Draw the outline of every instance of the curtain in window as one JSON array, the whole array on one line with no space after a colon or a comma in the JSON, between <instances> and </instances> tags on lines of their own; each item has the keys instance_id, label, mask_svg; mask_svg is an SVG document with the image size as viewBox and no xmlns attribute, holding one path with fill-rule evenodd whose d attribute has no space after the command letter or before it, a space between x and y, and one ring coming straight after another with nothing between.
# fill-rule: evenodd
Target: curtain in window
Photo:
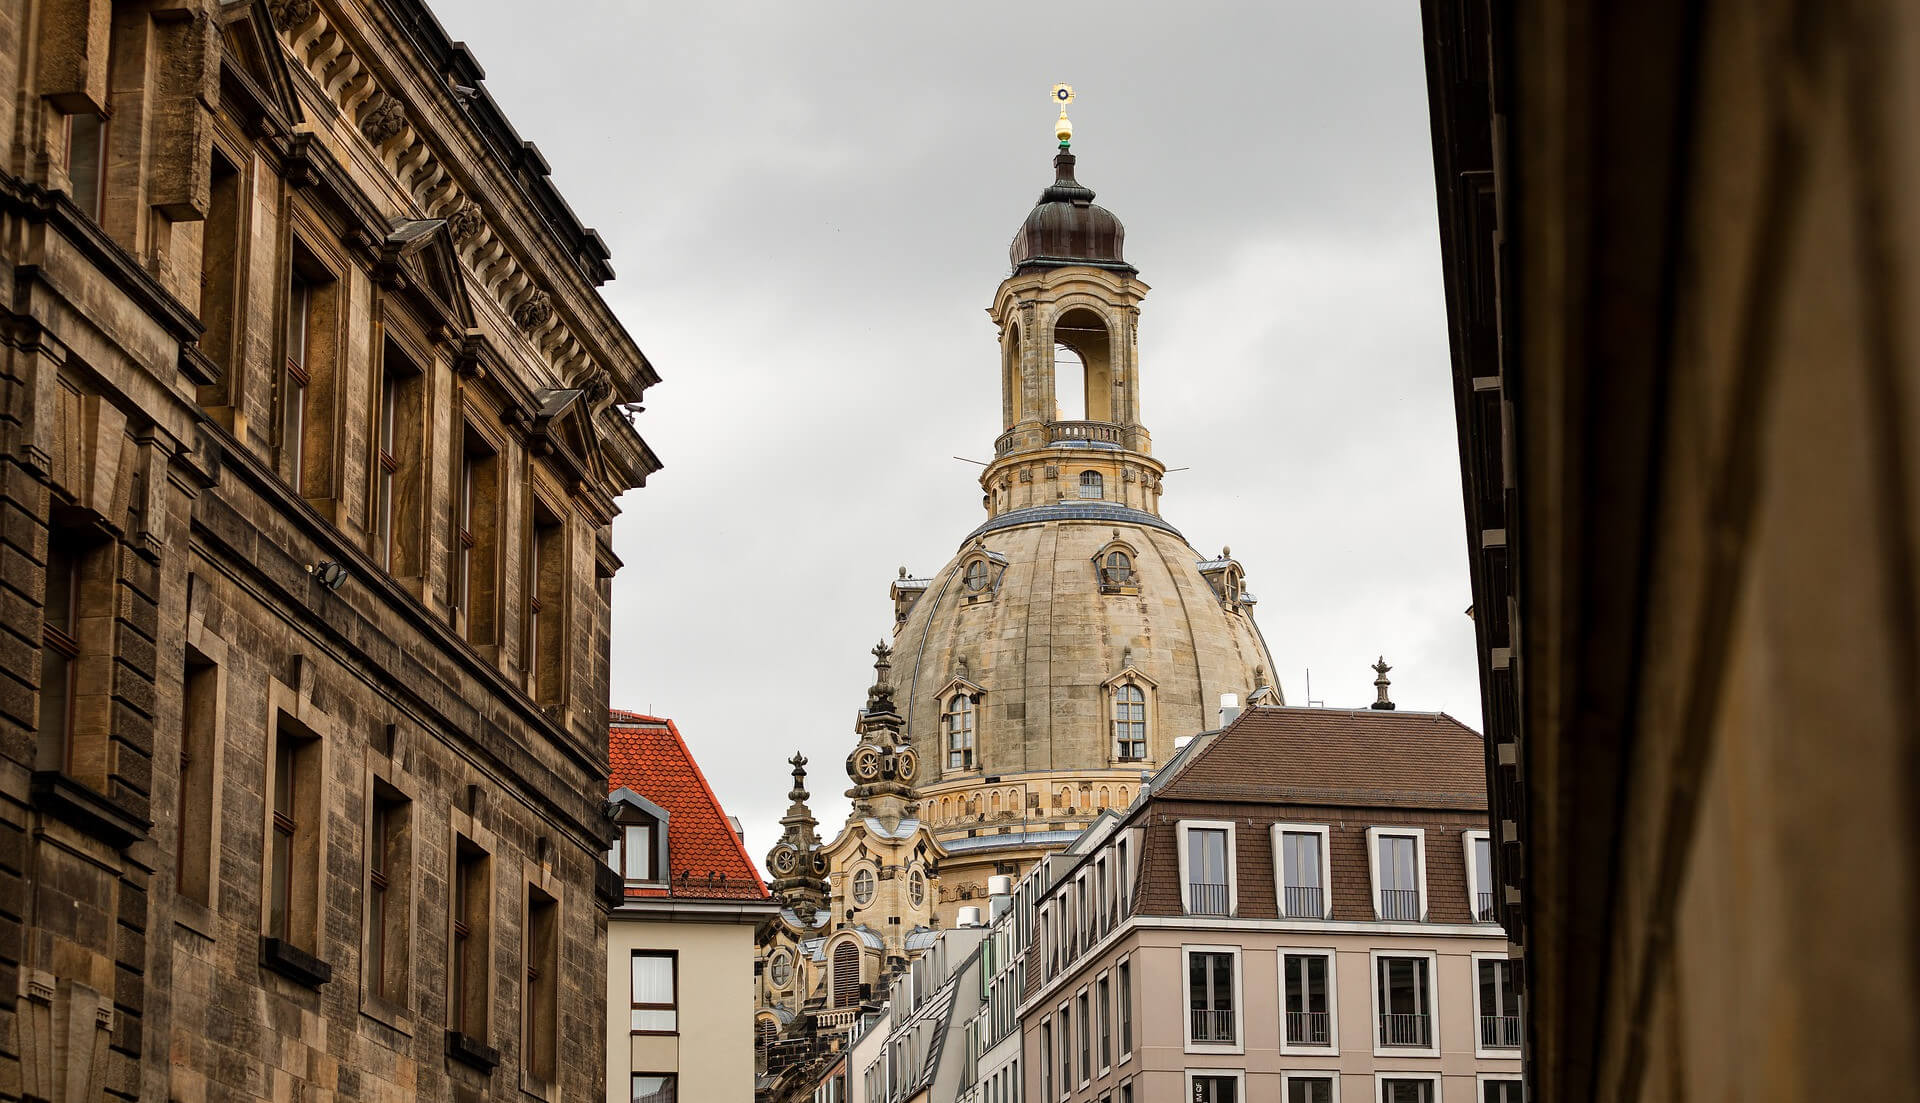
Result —
<instances>
[{"instance_id":1,"label":"curtain in window","mask_svg":"<svg viewBox=\"0 0 1920 1103\"><path fill-rule=\"evenodd\" d=\"M636 953L632 959L632 1029L639 1031L672 1031L678 1027L675 1006L674 959L665 955Z\"/></svg>"}]
</instances>

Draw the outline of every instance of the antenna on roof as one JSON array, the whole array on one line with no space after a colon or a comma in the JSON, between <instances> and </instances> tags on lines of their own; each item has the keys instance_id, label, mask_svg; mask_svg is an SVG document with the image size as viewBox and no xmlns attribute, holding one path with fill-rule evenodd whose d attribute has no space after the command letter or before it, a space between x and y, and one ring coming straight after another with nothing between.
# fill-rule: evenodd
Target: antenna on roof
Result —
<instances>
[{"instance_id":1,"label":"antenna on roof","mask_svg":"<svg viewBox=\"0 0 1920 1103\"><path fill-rule=\"evenodd\" d=\"M1314 707L1325 708L1325 701L1313 698L1311 691L1311 673L1310 668L1306 668L1305 685L1305 707L1314 708Z\"/></svg>"}]
</instances>

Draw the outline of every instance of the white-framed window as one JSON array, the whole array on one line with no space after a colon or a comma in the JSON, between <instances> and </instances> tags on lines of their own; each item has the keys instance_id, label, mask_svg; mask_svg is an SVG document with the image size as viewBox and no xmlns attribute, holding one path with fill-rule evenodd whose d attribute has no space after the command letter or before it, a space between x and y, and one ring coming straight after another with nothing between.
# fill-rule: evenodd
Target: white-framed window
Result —
<instances>
[{"instance_id":1,"label":"white-framed window","mask_svg":"<svg viewBox=\"0 0 1920 1103\"><path fill-rule=\"evenodd\" d=\"M1523 1082L1521 1076L1509 1074L1483 1074L1477 1074L1475 1103L1524 1103Z\"/></svg>"},{"instance_id":2,"label":"white-framed window","mask_svg":"<svg viewBox=\"0 0 1920 1103\"><path fill-rule=\"evenodd\" d=\"M1521 1015L1512 959L1503 953L1473 953L1472 958L1474 973L1475 1048L1477 1058L1518 1058L1521 1041Z\"/></svg>"},{"instance_id":3,"label":"white-framed window","mask_svg":"<svg viewBox=\"0 0 1920 1103\"><path fill-rule=\"evenodd\" d=\"M1118 1039L1119 1053L1118 1063L1124 1064L1132 1058L1133 1050L1132 975L1130 957L1123 957L1116 963L1117 989L1117 1016L1119 1023Z\"/></svg>"},{"instance_id":4,"label":"white-framed window","mask_svg":"<svg viewBox=\"0 0 1920 1103\"><path fill-rule=\"evenodd\" d=\"M1279 889L1279 915L1289 918L1330 918L1332 902L1328 874L1330 867L1329 829L1326 825L1275 823L1271 828L1273 850L1276 856L1275 882Z\"/></svg>"},{"instance_id":5,"label":"white-framed window","mask_svg":"<svg viewBox=\"0 0 1920 1103\"><path fill-rule=\"evenodd\" d=\"M943 727L946 733L947 753L947 770L952 771L964 771L973 769L975 764L975 703L972 695L961 691L948 698L943 717Z\"/></svg>"},{"instance_id":6,"label":"white-framed window","mask_svg":"<svg viewBox=\"0 0 1920 1103\"><path fill-rule=\"evenodd\" d=\"M1367 831L1370 879L1376 915L1379 920L1397 922L1419 922L1426 914L1426 868L1424 846L1424 828L1370 827Z\"/></svg>"},{"instance_id":7,"label":"white-framed window","mask_svg":"<svg viewBox=\"0 0 1920 1103\"><path fill-rule=\"evenodd\" d=\"M1437 955L1429 950L1384 951L1371 951L1372 1048L1375 1056L1440 1056L1437 991Z\"/></svg>"},{"instance_id":8,"label":"white-framed window","mask_svg":"<svg viewBox=\"0 0 1920 1103\"><path fill-rule=\"evenodd\" d=\"M1116 884L1119 897L1119 917L1123 920L1131 916L1131 846L1130 839L1124 835L1117 843L1117 876Z\"/></svg>"},{"instance_id":9,"label":"white-framed window","mask_svg":"<svg viewBox=\"0 0 1920 1103\"><path fill-rule=\"evenodd\" d=\"M1129 681L1115 686L1111 694L1112 706L1113 751L1115 758L1123 762L1142 761L1146 758L1147 737L1146 728L1146 698L1143 688Z\"/></svg>"},{"instance_id":10,"label":"white-framed window","mask_svg":"<svg viewBox=\"0 0 1920 1103\"><path fill-rule=\"evenodd\" d=\"M1379 1072L1375 1076L1375 1103L1441 1103L1441 1079L1439 1073L1395 1072Z\"/></svg>"},{"instance_id":11,"label":"white-framed window","mask_svg":"<svg viewBox=\"0 0 1920 1103\"><path fill-rule=\"evenodd\" d=\"M1056 1010L1056 1033L1058 1042L1060 1078L1061 1082L1060 1097L1065 1100L1073 1091L1072 1044L1071 1016L1068 1003L1062 1002Z\"/></svg>"},{"instance_id":12,"label":"white-framed window","mask_svg":"<svg viewBox=\"0 0 1920 1103\"><path fill-rule=\"evenodd\" d=\"M1177 830L1179 871L1183 910L1190 915L1232 916L1237 909L1237 888L1233 874L1236 857L1234 825L1232 821L1196 821L1179 821Z\"/></svg>"},{"instance_id":13,"label":"white-framed window","mask_svg":"<svg viewBox=\"0 0 1920 1103\"><path fill-rule=\"evenodd\" d=\"M1041 1097L1043 1101L1050 1100L1053 1095L1052 1024L1049 1019L1042 1018L1039 1028L1039 1053L1041 1086Z\"/></svg>"},{"instance_id":14,"label":"white-framed window","mask_svg":"<svg viewBox=\"0 0 1920 1103\"><path fill-rule=\"evenodd\" d=\"M1186 1099L1196 1103L1245 1103L1245 1071L1238 1069L1186 1069L1185 1073L1187 1089Z\"/></svg>"},{"instance_id":15,"label":"white-framed window","mask_svg":"<svg viewBox=\"0 0 1920 1103\"><path fill-rule=\"evenodd\" d=\"M1079 1085L1084 1088L1091 1080L1093 1074L1092 1055L1092 1040L1093 1022L1090 1009L1090 989L1083 985L1076 994L1076 1015L1079 1064Z\"/></svg>"},{"instance_id":16,"label":"white-framed window","mask_svg":"<svg viewBox=\"0 0 1920 1103\"><path fill-rule=\"evenodd\" d=\"M1185 1052L1208 1054L1243 1054L1245 1050L1240 947L1213 945L1182 945L1182 973L1187 1011L1185 1018Z\"/></svg>"},{"instance_id":17,"label":"white-framed window","mask_svg":"<svg viewBox=\"0 0 1920 1103\"><path fill-rule=\"evenodd\" d=\"M1486 830L1469 830L1462 833L1463 852L1465 856L1469 910L1474 922L1495 923L1495 884L1493 874L1491 834Z\"/></svg>"},{"instance_id":18,"label":"white-framed window","mask_svg":"<svg viewBox=\"0 0 1920 1103\"><path fill-rule=\"evenodd\" d=\"M1287 1071L1282 1073L1282 1103L1339 1103L1340 1073L1336 1070L1319 1070Z\"/></svg>"},{"instance_id":19,"label":"white-framed window","mask_svg":"<svg viewBox=\"0 0 1920 1103\"><path fill-rule=\"evenodd\" d=\"M1112 1001L1112 979L1109 972L1103 971L1097 975L1094 987L1098 1036L1097 1047L1097 1062L1101 1076L1109 1072L1114 1063Z\"/></svg>"},{"instance_id":20,"label":"white-framed window","mask_svg":"<svg viewBox=\"0 0 1920 1103\"><path fill-rule=\"evenodd\" d=\"M1282 1016L1280 1028L1281 1054L1338 1054L1338 1015L1335 967L1336 955L1330 948L1277 948Z\"/></svg>"},{"instance_id":21,"label":"white-framed window","mask_svg":"<svg viewBox=\"0 0 1920 1103\"><path fill-rule=\"evenodd\" d=\"M1105 496L1103 491L1104 481L1102 475L1096 471L1088 470L1082 472L1079 477L1079 498L1084 499L1101 499Z\"/></svg>"}]
</instances>

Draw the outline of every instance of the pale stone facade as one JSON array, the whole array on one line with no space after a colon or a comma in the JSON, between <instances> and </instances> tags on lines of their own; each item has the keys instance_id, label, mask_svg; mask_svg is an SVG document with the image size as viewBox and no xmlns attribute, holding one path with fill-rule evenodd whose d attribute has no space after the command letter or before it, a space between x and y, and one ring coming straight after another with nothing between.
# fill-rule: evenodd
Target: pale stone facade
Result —
<instances>
[{"instance_id":1,"label":"pale stone facade","mask_svg":"<svg viewBox=\"0 0 1920 1103\"><path fill-rule=\"evenodd\" d=\"M0 20L8 124L0 131L0 275L7 347L0 372L0 578L9 600L0 630L0 983L0 1099L584 1099L600 1094L604 906L594 891L604 845L605 712L613 499L659 466L614 401L634 402L656 377L594 289L611 274L598 238L568 215L542 168L481 88L479 67L415 0L142 3L28 0Z\"/></svg>"}]
</instances>

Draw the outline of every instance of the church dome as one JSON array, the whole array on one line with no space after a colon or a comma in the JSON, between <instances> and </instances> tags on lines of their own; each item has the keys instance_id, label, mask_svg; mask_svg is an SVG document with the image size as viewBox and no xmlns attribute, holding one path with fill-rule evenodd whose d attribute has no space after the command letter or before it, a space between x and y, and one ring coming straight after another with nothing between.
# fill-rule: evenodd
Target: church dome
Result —
<instances>
[{"instance_id":1,"label":"church dome","mask_svg":"<svg viewBox=\"0 0 1920 1103\"><path fill-rule=\"evenodd\" d=\"M1133 271L1123 258L1124 227L1115 214L1093 203L1095 193L1074 179L1075 156L1063 149L1055 158L1056 180L1042 194L1010 245L1010 259L1014 269L1083 265Z\"/></svg>"}]
</instances>

